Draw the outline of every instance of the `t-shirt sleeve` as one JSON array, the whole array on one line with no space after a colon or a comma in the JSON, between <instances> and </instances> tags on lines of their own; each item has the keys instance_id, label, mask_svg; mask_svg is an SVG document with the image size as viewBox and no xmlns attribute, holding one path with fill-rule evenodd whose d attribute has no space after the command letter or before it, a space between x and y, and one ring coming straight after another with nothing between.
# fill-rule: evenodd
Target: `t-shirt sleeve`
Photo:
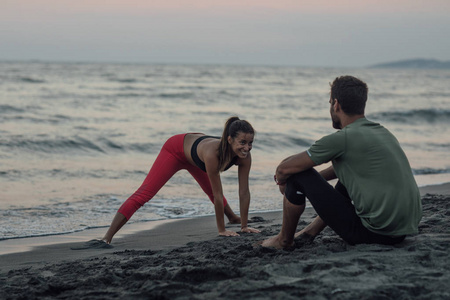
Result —
<instances>
[{"instance_id":1,"label":"t-shirt sleeve","mask_svg":"<svg viewBox=\"0 0 450 300\"><path fill-rule=\"evenodd\" d=\"M319 165L325 163L337 158L343 154L345 149L345 132L339 130L338 132L325 136L320 139L313 144L307 151L308 154L315 164Z\"/></svg>"}]
</instances>

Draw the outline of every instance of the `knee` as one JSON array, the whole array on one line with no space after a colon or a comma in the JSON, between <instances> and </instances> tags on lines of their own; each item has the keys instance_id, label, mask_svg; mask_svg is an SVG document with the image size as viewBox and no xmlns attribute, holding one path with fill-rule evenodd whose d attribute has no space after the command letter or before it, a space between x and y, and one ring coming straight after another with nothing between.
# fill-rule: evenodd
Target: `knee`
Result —
<instances>
[{"instance_id":1,"label":"knee","mask_svg":"<svg viewBox=\"0 0 450 300\"><path fill-rule=\"evenodd\" d=\"M300 190L295 182L295 181L292 177L287 180L284 196L291 203L295 205L305 205L305 196L301 190Z\"/></svg>"},{"instance_id":2,"label":"knee","mask_svg":"<svg viewBox=\"0 0 450 300\"><path fill-rule=\"evenodd\" d=\"M319 182L327 183L324 179L316 170L312 168L292 175L288 179L286 184L285 195L289 202L296 204L304 204L308 193L311 193L311 187L317 188Z\"/></svg>"}]
</instances>

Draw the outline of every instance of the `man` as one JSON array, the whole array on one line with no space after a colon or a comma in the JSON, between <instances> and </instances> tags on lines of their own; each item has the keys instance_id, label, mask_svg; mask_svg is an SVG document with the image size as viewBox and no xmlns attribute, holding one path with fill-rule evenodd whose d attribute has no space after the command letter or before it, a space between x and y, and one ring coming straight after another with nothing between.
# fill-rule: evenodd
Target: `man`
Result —
<instances>
[{"instance_id":1,"label":"man","mask_svg":"<svg viewBox=\"0 0 450 300\"><path fill-rule=\"evenodd\" d=\"M418 233L418 224L422 216L422 211L420 194L408 161L396 138L381 125L367 120L364 114L368 91L366 83L352 76L343 76L335 79L331 86L330 111L333 127L340 130L324 137L314 143L307 151L294 155L283 160L277 168L274 178L284 196L282 229L278 235L262 242L264 247L286 248L294 245L294 236L301 235L311 239L320 233L326 226L330 226L341 238L350 244L375 243L391 245L402 241L406 235ZM305 197L308 198L318 215L313 222L297 234L295 232L299 219L305 208ZM318 174L313 167L330 161L332 165ZM339 180L334 189L327 181L335 178Z\"/></svg>"}]
</instances>

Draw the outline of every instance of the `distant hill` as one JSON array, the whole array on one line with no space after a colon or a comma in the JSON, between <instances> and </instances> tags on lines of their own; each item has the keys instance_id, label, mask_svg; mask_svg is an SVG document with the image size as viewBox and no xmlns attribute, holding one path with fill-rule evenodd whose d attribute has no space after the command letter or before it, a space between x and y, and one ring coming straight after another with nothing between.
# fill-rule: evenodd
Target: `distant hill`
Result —
<instances>
[{"instance_id":1,"label":"distant hill","mask_svg":"<svg viewBox=\"0 0 450 300\"><path fill-rule=\"evenodd\" d=\"M450 69L450 61L441 61L433 59L410 59L408 60L403 60L385 63L368 66L371 68L406 68L427 69Z\"/></svg>"}]
</instances>

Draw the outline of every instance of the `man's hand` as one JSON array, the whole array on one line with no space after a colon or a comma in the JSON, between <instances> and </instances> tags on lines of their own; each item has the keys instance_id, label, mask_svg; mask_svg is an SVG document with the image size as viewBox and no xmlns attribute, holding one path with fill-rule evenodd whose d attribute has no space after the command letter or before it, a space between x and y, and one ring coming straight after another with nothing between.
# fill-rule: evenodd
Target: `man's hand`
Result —
<instances>
[{"instance_id":1,"label":"man's hand","mask_svg":"<svg viewBox=\"0 0 450 300\"><path fill-rule=\"evenodd\" d=\"M275 173L274 178L274 180L279 187L281 194L284 195L286 184L286 182L281 182L277 179L277 175Z\"/></svg>"}]
</instances>

